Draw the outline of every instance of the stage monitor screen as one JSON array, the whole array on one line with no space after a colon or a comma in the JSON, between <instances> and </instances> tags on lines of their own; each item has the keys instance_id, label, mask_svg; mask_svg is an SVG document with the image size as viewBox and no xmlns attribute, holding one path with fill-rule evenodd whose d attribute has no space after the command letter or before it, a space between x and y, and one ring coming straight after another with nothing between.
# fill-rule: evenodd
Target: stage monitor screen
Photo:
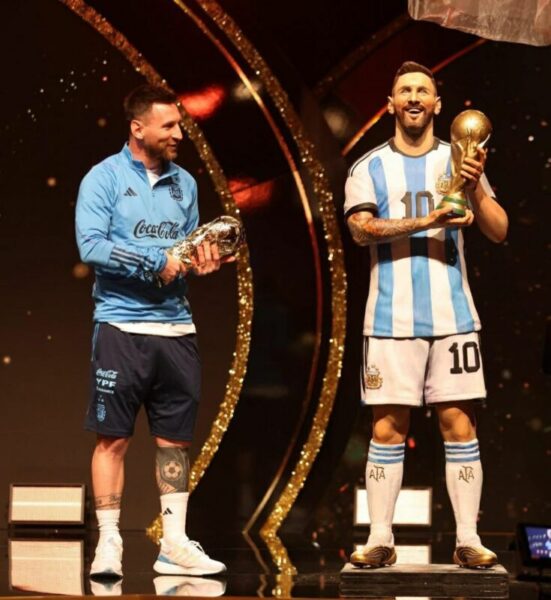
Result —
<instances>
[{"instance_id":1,"label":"stage monitor screen","mask_svg":"<svg viewBox=\"0 0 551 600\"><path fill-rule=\"evenodd\" d=\"M531 566L543 568L551 568L551 524L518 524L517 534L522 562L525 566Z\"/></svg>"}]
</instances>

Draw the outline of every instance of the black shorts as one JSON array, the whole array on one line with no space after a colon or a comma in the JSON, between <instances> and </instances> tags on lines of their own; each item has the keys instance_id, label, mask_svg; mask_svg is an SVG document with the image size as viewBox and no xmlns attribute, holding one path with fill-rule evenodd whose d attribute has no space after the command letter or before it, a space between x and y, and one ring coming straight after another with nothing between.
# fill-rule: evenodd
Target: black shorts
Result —
<instances>
[{"instance_id":1,"label":"black shorts","mask_svg":"<svg viewBox=\"0 0 551 600\"><path fill-rule=\"evenodd\" d=\"M85 429L110 437L129 437L133 434L135 421L141 405L145 406L151 434L155 436L181 441L191 441L195 423L200 393L200 378L201 374L196 335L172 337L128 333L106 323L98 323L95 329L92 356L92 374L91 397L85 421Z\"/></svg>"}]
</instances>

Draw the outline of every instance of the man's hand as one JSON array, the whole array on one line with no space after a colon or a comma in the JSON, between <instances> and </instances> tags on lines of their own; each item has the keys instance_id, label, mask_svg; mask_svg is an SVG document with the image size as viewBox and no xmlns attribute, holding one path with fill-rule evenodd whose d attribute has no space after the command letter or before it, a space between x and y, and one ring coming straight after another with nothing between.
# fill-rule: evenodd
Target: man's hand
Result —
<instances>
[{"instance_id":1,"label":"man's hand","mask_svg":"<svg viewBox=\"0 0 551 600\"><path fill-rule=\"evenodd\" d=\"M164 268L159 274L159 276L165 286L170 283L179 276L180 273L185 273L185 268L183 264L176 258L170 254L166 253L167 261Z\"/></svg>"},{"instance_id":2,"label":"man's hand","mask_svg":"<svg viewBox=\"0 0 551 600\"><path fill-rule=\"evenodd\" d=\"M470 209L466 209L466 214L462 217L453 216L448 206L433 210L426 218L428 229L438 228L442 227L446 228L453 227L468 227L474 222L474 214Z\"/></svg>"},{"instance_id":3,"label":"man's hand","mask_svg":"<svg viewBox=\"0 0 551 600\"><path fill-rule=\"evenodd\" d=\"M473 158L465 157L465 158L461 166L460 174L466 181L465 190L474 190L476 187L484 170L487 157L487 149L481 148L477 149L478 153L478 160Z\"/></svg>"},{"instance_id":4,"label":"man's hand","mask_svg":"<svg viewBox=\"0 0 551 600\"><path fill-rule=\"evenodd\" d=\"M222 264L235 261L235 256L228 256L220 259L218 247L216 243L203 242L197 249L197 255L194 262L193 271L196 275L205 275L218 270Z\"/></svg>"}]
</instances>

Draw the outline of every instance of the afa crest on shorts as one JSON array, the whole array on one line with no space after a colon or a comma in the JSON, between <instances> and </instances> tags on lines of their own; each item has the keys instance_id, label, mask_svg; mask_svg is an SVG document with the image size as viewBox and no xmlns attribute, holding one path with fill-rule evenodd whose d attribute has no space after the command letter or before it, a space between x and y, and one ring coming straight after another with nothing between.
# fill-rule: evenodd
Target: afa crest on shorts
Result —
<instances>
[{"instance_id":1,"label":"afa crest on shorts","mask_svg":"<svg viewBox=\"0 0 551 600\"><path fill-rule=\"evenodd\" d=\"M374 365L368 365L364 378L365 384L367 389L379 389L382 387L383 379L378 368Z\"/></svg>"},{"instance_id":2,"label":"afa crest on shorts","mask_svg":"<svg viewBox=\"0 0 551 600\"><path fill-rule=\"evenodd\" d=\"M105 420L106 416L106 408L104 404L100 403L99 402L96 406L96 413L97 419L99 422L103 422Z\"/></svg>"}]
</instances>

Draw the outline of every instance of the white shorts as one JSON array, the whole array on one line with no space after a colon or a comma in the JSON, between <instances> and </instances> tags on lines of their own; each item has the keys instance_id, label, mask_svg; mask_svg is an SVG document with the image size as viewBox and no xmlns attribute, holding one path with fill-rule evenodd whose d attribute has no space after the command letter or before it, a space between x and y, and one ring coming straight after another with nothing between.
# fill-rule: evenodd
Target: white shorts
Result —
<instances>
[{"instance_id":1,"label":"white shorts","mask_svg":"<svg viewBox=\"0 0 551 600\"><path fill-rule=\"evenodd\" d=\"M485 398L486 394L480 350L480 337L477 331L468 333L436 338L394 338L364 337L363 360L361 374L361 389L362 403L370 405L395 404L401 405L423 406L423 399L427 405L443 402Z\"/></svg>"}]
</instances>

